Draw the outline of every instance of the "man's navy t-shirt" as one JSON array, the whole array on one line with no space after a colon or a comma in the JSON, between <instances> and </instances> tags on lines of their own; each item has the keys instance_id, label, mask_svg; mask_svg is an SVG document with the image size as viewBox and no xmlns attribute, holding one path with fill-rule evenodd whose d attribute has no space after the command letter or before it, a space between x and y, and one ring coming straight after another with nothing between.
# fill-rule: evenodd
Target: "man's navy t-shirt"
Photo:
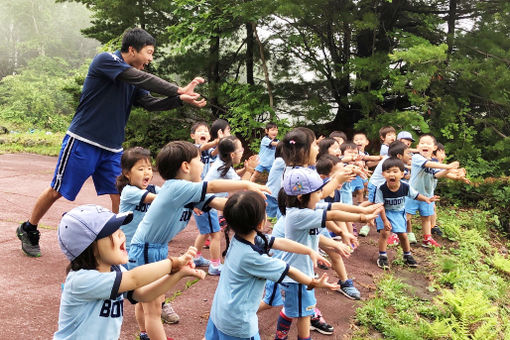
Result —
<instances>
[{"instance_id":1,"label":"man's navy t-shirt","mask_svg":"<svg viewBox=\"0 0 510 340\"><path fill-rule=\"evenodd\" d=\"M93 60L90 66L84 83L79 105L67 133L71 136L85 142L113 152L122 152L122 144L124 140L125 128L130 114L131 108L137 98L149 94L149 92L123 81L116 80L117 76L131 66L124 61L119 50L113 53L100 53Z\"/></svg>"}]
</instances>

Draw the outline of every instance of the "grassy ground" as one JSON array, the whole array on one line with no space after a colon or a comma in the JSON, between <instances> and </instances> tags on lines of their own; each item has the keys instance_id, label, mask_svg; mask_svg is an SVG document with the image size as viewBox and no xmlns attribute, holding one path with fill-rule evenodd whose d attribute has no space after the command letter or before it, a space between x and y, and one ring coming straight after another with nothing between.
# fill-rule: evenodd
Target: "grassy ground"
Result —
<instances>
[{"instance_id":1,"label":"grassy ground","mask_svg":"<svg viewBox=\"0 0 510 340\"><path fill-rule=\"evenodd\" d=\"M389 339L510 339L510 261L508 257L509 241L498 240L491 231L495 221L489 213L481 211L447 210L443 208L439 216L439 221L446 237L451 243L444 241L445 247L432 250L421 262L412 281L406 280L403 271L393 271L382 276L378 282L376 293L357 310L356 323L357 328L352 339L382 338ZM423 280L416 280L420 275Z\"/></svg>"},{"instance_id":2,"label":"grassy ground","mask_svg":"<svg viewBox=\"0 0 510 340\"><path fill-rule=\"evenodd\" d=\"M33 131L27 131L11 133L8 133L0 135L0 153L31 153L52 156L57 156L59 152L62 140L65 133L49 133L42 131L37 130Z\"/></svg>"}]
</instances>

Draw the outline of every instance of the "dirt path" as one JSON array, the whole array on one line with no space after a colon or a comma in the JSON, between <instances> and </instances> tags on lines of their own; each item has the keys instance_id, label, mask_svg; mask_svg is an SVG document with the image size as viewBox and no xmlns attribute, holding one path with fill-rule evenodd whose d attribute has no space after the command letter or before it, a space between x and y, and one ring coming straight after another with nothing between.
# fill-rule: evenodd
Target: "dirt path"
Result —
<instances>
[{"instance_id":1,"label":"dirt path","mask_svg":"<svg viewBox=\"0 0 510 340\"><path fill-rule=\"evenodd\" d=\"M23 154L6 154L0 156L0 257L4 259L0 276L0 285L3 291L0 295L0 330L1 338L32 339L50 339L57 328L61 284L65 279L65 269L67 262L58 245L56 233L56 228L62 214L78 204L94 203L110 207L109 197L96 197L92 182L88 181L74 202L61 199L53 206L41 222L41 248L43 256L36 259L25 257L20 248L20 242L15 234L16 227L27 218L37 197L50 184L57 158ZM218 278L209 276L205 279L186 290L183 283L176 289L182 293L175 298L174 307L181 317L180 323L175 325L165 325L167 335L177 340L186 339L202 339L205 329L208 315ZM346 262L347 269L350 276L355 278L355 284L360 290L363 297L368 297L375 288L374 277L382 274L375 264L377 255L376 246L376 233L372 231L369 237L360 239L361 245ZM317 295L318 306L322 311L327 321L335 327L335 335L327 336L312 332L313 339L342 339L351 332L349 328L357 303L336 292L320 290ZM196 233L196 228L193 219L188 227L170 243L170 251L173 256L193 244ZM278 310L274 309L259 314L259 323L261 338L265 340L272 339L274 333ZM134 339L137 332L133 308L128 302L125 306L121 339ZM294 324L289 339L297 338L296 327ZM388 252L391 259L395 256L392 249ZM163 182L158 178L153 181L158 185ZM330 269L329 275L334 275ZM169 297L175 292L169 292Z\"/></svg>"}]
</instances>

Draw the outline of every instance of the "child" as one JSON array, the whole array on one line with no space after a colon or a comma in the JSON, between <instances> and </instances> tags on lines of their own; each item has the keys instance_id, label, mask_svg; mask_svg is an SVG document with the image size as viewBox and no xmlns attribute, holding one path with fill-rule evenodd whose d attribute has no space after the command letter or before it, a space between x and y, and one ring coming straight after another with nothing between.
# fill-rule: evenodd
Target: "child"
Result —
<instances>
[{"instance_id":1,"label":"child","mask_svg":"<svg viewBox=\"0 0 510 340\"><path fill-rule=\"evenodd\" d=\"M229 124L226 120L222 119L217 119L211 124L210 135L211 139L214 140L220 139L231 135L231 128Z\"/></svg>"},{"instance_id":2,"label":"child","mask_svg":"<svg viewBox=\"0 0 510 340\"><path fill-rule=\"evenodd\" d=\"M319 175L311 169L299 167L286 172L284 176L284 190L288 197L287 204L285 226L285 238L296 241L317 251L319 245L320 231L325 227L326 221L338 221L365 222L374 217L378 214L365 215L333 210L314 209L322 195L321 190L325 185ZM298 318L298 336L301 340L310 338L310 316L313 315L316 302L314 292L307 290L301 285L290 278L286 278L282 281L286 284L284 288L285 294L285 315ZM287 253L284 259L290 265L294 266L308 275L314 276L313 263L302 255Z\"/></svg>"},{"instance_id":3,"label":"child","mask_svg":"<svg viewBox=\"0 0 510 340\"><path fill-rule=\"evenodd\" d=\"M460 166L458 162L454 162L447 164L438 163L431 160L433 153L437 148L435 137L429 134L425 134L420 137L417 147L418 152L412 156L410 185L421 194L427 197L434 197L435 178L445 177L449 173L451 169L456 169ZM441 246L431 237L431 223L434 212L434 203L421 202L411 199L406 201L405 208L408 220L419 210L422 223L423 241L422 246L427 248ZM443 169L442 171L437 169Z\"/></svg>"},{"instance_id":4,"label":"child","mask_svg":"<svg viewBox=\"0 0 510 340\"><path fill-rule=\"evenodd\" d=\"M192 124L190 136L193 140L196 147L198 147L201 153L201 160L204 164L204 168L203 172L202 177L203 178L207 172L211 164L214 160L216 156L213 153L218 143L219 139L218 137L211 141L210 140L209 126L204 121L200 121Z\"/></svg>"},{"instance_id":5,"label":"child","mask_svg":"<svg viewBox=\"0 0 510 340\"><path fill-rule=\"evenodd\" d=\"M278 134L278 126L274 123L270 122L266 124L265 133L266 134L261 140L259 153L260 161L255 170L250 180L254 182L256 181L261 173L265 171L270 172L272 166L275 159L275 153L278 142L276 138Z\"/></svg>"},{"instance_id":6,"label":"child","mask_svg":"<svg viewBox=\"0 0 510 340\"><path fill-rule=\"evenodd\" d=\"M261 232L266 223L265 210L265 202L258 194L250 191L235 193L225 204L224 213L229 229L233 230L235 234L230 243L227 238L227 252L224 267L215 292L205 336L205 340L228 339L260 339L258 332L258 320L256 314L264 288L264 279L280 282L287 276L308 287L307 289L322 288L336 289L337 285L328 282L326 273L319 279L315 279L313 275L306 275L299 270L278 259L268 256L268 251L272 248L288 251L295 251L310 259L311 264L315 264L318 260L328 262L311 249L295 242L284 239L272 237L269 241Z\"/></svg>"},{"instance_id":7,"label":"child","mask_svg":"<svg viewBox=\"0 0 510 340\"><path fill-rule=\"evenodd\" d=\"M129 255L129 268L134 268L141 265L158 261L168 256L168 243L182 230L186 227L195 207L206 212L210 207L222 210L226 199L206 194L211 193L248 189L255 190L264 198L263 191L269 191L266 187L247 181L235 181L221 180L206 182L201 181L201 176L203 164L200 160L199 150L190 142L177 141L166 144L159 152L156 159L156 166L161 176L165 181L158 195L152 203L150 208L140 223L132 239ZM144 303L143 307L145 315L146 330L151 340L167 339L160 319L161 311L161 296L152 301Z\"/></svg>"},{"instance_id":8,"label":"child","mask_svg":"<svg viewBox=\"0 0 510 340\"><path fill-rule=\"evenodd\" d=\"M340 145L336 139L328 137L321 140L320 140L318 144L319 148L319 152L317 156L317 159L321 158L322 155L329 154L334 156L339 157L341 156Z\"/></svg>"},{"instance_id":9,"label":"child","mask_svg":"<svg viewBox=\"0 0 510 340\"><path fill-rule=\"evenodd\" d=\"M281 214L278 208L277 196L280 189L284 171L285 169L285 163L281 155L283 147L283 143L279 142L276 148L275 155L275 160L269 172L268 179L266 184L272 194L266 194L267 201L266 212L267 216L271 218L279 218Z\"/></svg>"},{"instance_id":10,"label":"child","mask_svg":"<svg viewBox=\"0 0 510 340\"><path fill-rule=\"evenodd\" d=\"M171 289L178 281L187 276L192 276L202 279L206 276L203 271L193 269L191 260L196 250L192 247L181 257L168 259L142 266L128 272L122 265L128 262L128 257L125 247L126 237L119 227L132 220L132 213L115 214L105 208L95 205L82 205L71 210L63 216L58 229L59 245L70 262L67 277L63 288L60 306L58 328L53 339L119 339L123 316L123 300L126 296L131 302L142 301L149 301Z\"/></svg>"},{"instance_id":11,"label":"child","mask_svg":"<svg viewBox=\"0 0 510 340\"><path fill-rule=\"evenodd\" d=\"M361 132L356 132L353 137L353 143L356 144L359 154L362 158L360 166L363 168L367 167L372 168L376 166L382 158L384 156L370 156L364 149L369 145L369 141L365 133ZM367 179L363 179L359 174L351 183L355 204L359 204L363 202L365 197L365 193L368 181Z\"/></svg>"},{"instance_id":12,"label":"child","mask_svg":"<svg viewBox=\"0 0 510 340\"><path fill-rule=\"evenodd\" d=\"M233 165L239 164L244 150L239 140L234 136L229 136L221 139L218 145L218 157L212 165L204 178L205 181L210 181L216 179L223 179L240 180L241 178L234 169ZM200 233L195 240L195 248L200 249L204 244L206 239L210 236L210 252L211 260L208 269L209 275L220 275L221 270L220 247L221 234L220 233L220 226L218 222L218 215L215 209L209 210L209 216L211 220L209 224L205 226L198 225ZM252 164L257 159L252 159L251 163L247 160L245 168L246 169L243 179L249 179L256 164ZM216 197L227 197L228 193L218 193Z\"/></svg>"},{"instance_id":13,"label":"child","mask_svg":"<svg viewBox=\"0 0 510 340\"><path fill-rule=\"evenodd\" d=\"M330 138L334 138L338 143L340 145L344 143L344 142L348 140L346 135L344 132L340 131L332 131L329 136Z\"/></svg>"},{"instance_id":14,"label":"child","mask_svg":"<svg viewBox=\"0 0 510 340\"><path fill-rule=\"evenodd\" d=\"M380 150L380 156L384 156L388 155L388 149L390 144L396 140L396 131L393 127L389 126L385 126L380 129L379 132L380 139L382 144Z\"/></svg>"},{"instance_id":15,"label":"child","mask_svg":"<svg viewBox=\"0 0 510 340\"><path fill-rule=\"evenodd\" d=\"M437 196L430 197L426 197L420 194L406 183L401 181L403 177L404 167L404 163L398 158L392 157L385 160L382 166L382 171L386 182L381 185L377 188L373 203L384 203L384 208L379 217L376 218L377 230L380 234L378 245L379 247L379 255L377 261L378 268L389 269L389 264L386 251L387 247L387 240L391 232L397 234L403 251L403 260L405 264L411 267L416 267L417 263L411 254L410 246L406 231L407 225L405 211L405 202L409 199L413 199L429 203L439 200Z\"/></svg>"}]
</instances>

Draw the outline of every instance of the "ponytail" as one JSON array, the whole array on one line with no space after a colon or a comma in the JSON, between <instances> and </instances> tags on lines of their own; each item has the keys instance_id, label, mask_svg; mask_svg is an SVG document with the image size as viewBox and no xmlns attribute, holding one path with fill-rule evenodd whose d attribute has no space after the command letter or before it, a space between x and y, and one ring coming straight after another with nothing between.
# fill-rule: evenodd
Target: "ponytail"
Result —
<instances>
[{"instance_id":1,"label":"ponytail","mask_svg":"<svg viewBox=\"0 0 510 340\"><path fill-rule=\"evenodd\" d=\"M231 154L233 152L236 150L236 143L238 139L234 136L229 136L221 139L218 145L218 149L219 155L220 160L225 163L219 167L217 171L220 171L220 177L225 177L232 166L233 168L233 160Z\"/></svg>"}]
</instances>

